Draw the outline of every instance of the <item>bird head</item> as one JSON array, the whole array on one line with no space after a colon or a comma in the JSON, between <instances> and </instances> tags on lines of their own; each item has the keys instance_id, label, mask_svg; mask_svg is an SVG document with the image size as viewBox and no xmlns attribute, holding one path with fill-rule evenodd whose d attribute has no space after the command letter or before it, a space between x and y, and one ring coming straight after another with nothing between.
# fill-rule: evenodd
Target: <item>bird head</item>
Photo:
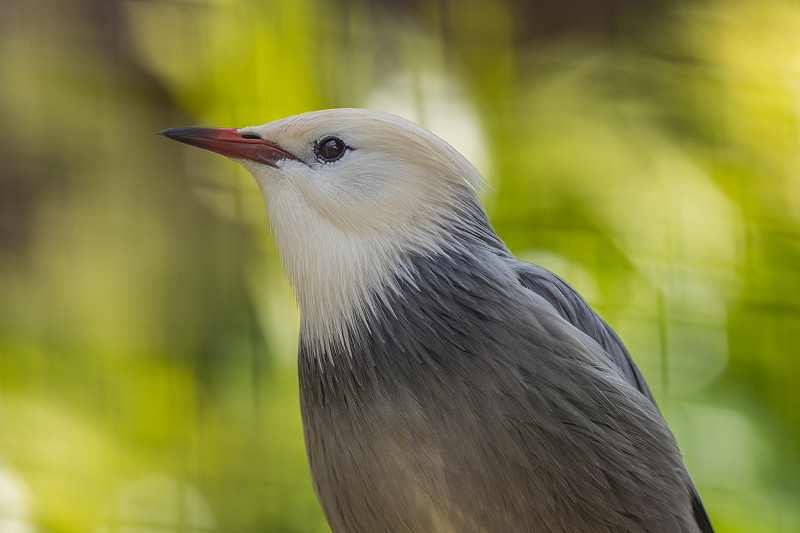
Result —
<instances>
[{"instance_id":1,"label":"bird head","mask_svg":"<svg viewBox=\"0 0 800 533\"><path fill-rule=\"evenodd\" d=\"M404 258L410 253L437 254L447 245L450 225L463 222L467 213L483 213L475 195L482 185L480 174L464 157L440 138L411 122L389 114L357 109L330 109L293 116L258 126L239 128L173 128L159 133L181 142L219 153L239 162L255 177L266 201L270 222L283 264L295 291L305 329L313 329L312 334L327 336L339 333L341 323L367 314L375 291L381 291L406 268Z\"/></svg>"}]
</instances>

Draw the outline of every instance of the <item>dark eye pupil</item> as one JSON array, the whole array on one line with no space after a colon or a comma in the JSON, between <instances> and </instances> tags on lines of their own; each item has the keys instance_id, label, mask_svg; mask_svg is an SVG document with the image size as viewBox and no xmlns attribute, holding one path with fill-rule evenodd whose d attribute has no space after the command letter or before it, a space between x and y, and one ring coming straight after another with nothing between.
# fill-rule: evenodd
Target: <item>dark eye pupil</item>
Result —
<instances>
[{"instance_id":1,"label":"dark eye pupil","mask_svg":"<svg viewBox=\"0 0 800 533\"><path fill-rule=\"evenodd\" d=\"M330 136L332 137L327 137L317 142L314 151L318 159L324 162L332 162L337 160L343 156L347 148L346 144L341 138Z\"/></svg>"}]
</instances>

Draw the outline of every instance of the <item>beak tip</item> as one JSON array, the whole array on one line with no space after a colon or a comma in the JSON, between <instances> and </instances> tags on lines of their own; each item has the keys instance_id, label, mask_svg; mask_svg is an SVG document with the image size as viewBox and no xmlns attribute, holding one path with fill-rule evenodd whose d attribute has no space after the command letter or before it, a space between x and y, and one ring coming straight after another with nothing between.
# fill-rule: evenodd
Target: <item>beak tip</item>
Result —
<instances>
[{"instance_id":1,"label":"beak tip","mask_svg":"<svg viewBox=\"0 0 800 533\"><path fill-rule=\"evenodd\" d=\"M249 159L264 164L275 167L277 162L283 159L298 159L270 141L241 136L236 128L188 127L178 127L166 129L156 133L185 144L214 152L232 159Z\"/></svg>"}]
</instances>

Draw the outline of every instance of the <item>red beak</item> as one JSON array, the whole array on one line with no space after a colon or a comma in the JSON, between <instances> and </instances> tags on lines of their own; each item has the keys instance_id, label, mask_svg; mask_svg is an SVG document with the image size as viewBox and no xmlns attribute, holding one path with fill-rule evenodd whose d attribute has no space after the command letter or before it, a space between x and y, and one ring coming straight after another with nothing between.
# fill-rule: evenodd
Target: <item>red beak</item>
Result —
<instances>
[{"instance_id":1,"label":"red beak","mask_svg":"<svg viewBox=\"0 0 800 533\"><path fill-rule=\"evenodd\" d=\"M284 159L298 160L297 158L282 149L274 143L257 137L250 133L240 134L235 128L193 127L178 127L164 130L157 133L177 141L197 147L212 151L231 158L248 159L277 168L277 162Z\"/></svg>"}]
</instances>

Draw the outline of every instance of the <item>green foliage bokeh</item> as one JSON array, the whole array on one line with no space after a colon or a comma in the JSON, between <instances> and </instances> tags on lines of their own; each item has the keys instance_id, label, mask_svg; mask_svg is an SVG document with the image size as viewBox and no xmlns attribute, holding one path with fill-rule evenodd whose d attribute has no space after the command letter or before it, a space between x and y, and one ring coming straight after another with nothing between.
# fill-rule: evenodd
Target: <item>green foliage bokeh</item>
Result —
<instances>
[{"instance_id":1,"label":"green foliage bokeh","mask_svg":"<svg viewBox=\"0 0 800 533\"><path fill-rule=\"evenodd\" d=\"M270 237L260 192L245 171L223 158L168 142L153 133L177 125L245 126L325 107L370 107L401 114L432 130L459 149L481 170L490 185L484 199L496 230L519 257L549 267L573 284L621 335L648 380L673 431L719 532L800 532L800 369L796 344L800 319L800 5L788 0L726 0L589 3L441 0L436 2L160 0L7 0L0 16L0 340L0 532L327 531L306 467L294 371L298 314Z\"/></svg>"}]
</instances>

